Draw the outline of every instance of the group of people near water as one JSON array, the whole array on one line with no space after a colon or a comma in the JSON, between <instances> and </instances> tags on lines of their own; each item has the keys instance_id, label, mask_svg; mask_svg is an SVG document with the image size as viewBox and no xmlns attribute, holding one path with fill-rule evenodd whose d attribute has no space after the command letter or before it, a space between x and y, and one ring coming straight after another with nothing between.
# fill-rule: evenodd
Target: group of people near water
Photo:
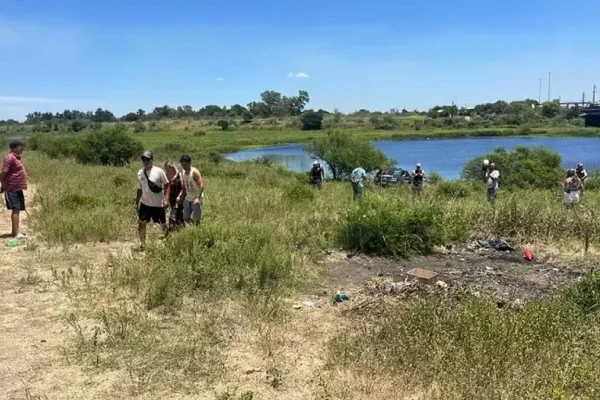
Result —
<instances>
[{"instance_id":1,"label":"group of people near water","mask_svg":"<svg viewBox=\"0 0 600 400\"><path fill-rule=\"evenodd\" d=\"M578 163L576 168L567 169L567 177L563 183L564 192L563 197L563 203L566 205L573 205L578 204L584 188L584 183L588 175L582 163ZM500 172L496 164L486 159L483 162L483 174L486 185L486 197L489 202L493 202L496 200L501 180ZM354 201L361 199L363 194L363 183L367 176L366 171L361 167L357 167L350 173L350 179ZM412 192L414 197L420 197L422 193L424 180L426 175L420 163L417 163L410 176ZM315 160L310 172L311 184L316 188L322 190L325 174L324 169L319 161Z\"/></svg>"}]
</instances>

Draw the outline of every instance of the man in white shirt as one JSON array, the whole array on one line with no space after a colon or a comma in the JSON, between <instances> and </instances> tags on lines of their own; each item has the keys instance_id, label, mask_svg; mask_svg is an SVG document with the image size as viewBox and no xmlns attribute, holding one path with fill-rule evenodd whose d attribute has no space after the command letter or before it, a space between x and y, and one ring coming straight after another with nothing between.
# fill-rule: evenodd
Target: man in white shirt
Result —
<instances>
[{"instance_id":1,"label":"man in white shirt","mask_svg":"<svg viewBox=\"0 0 600 400\"><path fill-rule=\"evenodd\" d=\"M491 202L496 201L497 195L499 184L500 174L496 167L495 163L490 163L488 169L486 173L487 185L487 200Z\"/></svg>"},{"instance_id":2,"label":"man in white shirt","mask_svg":"<svg viewBox=\"0 0 600 400\"><path fill-rule=\"evenodd\" d=\"M144 249L146 244L146 228L148 222L153 222L165 226L166 222L166 214L165 209L168 205L169 193L169 181L164 171L160 168L153 165L153 155L151 151L146 151L140 156L144 167L138 171L137 178L136 210L138 214L139 227L139 235L141 243L141 248Z\"/></svg>"}]
</instances>

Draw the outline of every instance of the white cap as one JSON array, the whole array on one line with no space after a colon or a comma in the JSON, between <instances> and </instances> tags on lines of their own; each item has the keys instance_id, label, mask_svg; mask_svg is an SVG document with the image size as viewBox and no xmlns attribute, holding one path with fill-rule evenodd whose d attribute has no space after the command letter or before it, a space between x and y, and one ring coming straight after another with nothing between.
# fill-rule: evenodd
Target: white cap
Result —
<instances>
[{"instance_id":1,"label":"white cap","mask_svg":"<svg viewBox=\"0 0 600 400\"><path fill-rule=\"evenodd\" d=\"M418 163L417 162L416 167L421 167L421 165L422 164Z\"/></svg>"},{"instance_id":2,"label":"white cap","mask_svg":"<svg viewBox=\"0 0 600 400\"><path fill-rule=\"evenodd\" d=\"M316 159L314 162L313 160L313 165L318 165L319 163Z\"/></svg>"}]
</instances>

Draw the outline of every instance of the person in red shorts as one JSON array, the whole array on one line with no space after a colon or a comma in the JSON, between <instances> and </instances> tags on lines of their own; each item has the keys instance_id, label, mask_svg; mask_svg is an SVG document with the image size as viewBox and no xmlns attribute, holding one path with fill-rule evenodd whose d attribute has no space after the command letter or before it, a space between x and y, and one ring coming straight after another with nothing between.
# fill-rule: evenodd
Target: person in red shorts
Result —
<instances>
[{"instance_id":1,"label":"person in red shorts","mask_svg":"<svg viewBox=\"0 0 600 400\"><path fill-rule=\"evenodd\" d=\"M24 235L20 231L20 213L25 210L25 204L24 193L27 189L27 177L25 169L21 159L21 155L23 151L23 143L19 141L11 141L9 145L10 150L5 157L0 174L0 192L4 192L7 210L11 210L11 215L12 229L11 236L17 239L23 239Z\"/></svg>"}]
</instances>

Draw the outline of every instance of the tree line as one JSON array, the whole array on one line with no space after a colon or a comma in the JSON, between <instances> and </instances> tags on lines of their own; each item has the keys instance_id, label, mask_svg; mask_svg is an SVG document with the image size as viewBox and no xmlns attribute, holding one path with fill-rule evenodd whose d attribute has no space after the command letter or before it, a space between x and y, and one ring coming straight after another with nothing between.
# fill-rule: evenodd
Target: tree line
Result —
<instances>
[{"instance_id":1,"label":"tree line","mask_svg":"<svg viewBox=\"0 0 600 400\"><path fill-rule=\"evenodd\" d=\"M197 110L189 105L182 105L175 108L167 105L156 107L149 113L142 109L117 117L111 111L100 108L94 111L67 110L55 113L37 111L26 115L25 124L58 124L77 121L89 123L157 121L167 119L196 118L240 118L247 124L255 118L286 117L294 117L302 114L310 100L308 92L301 89L296 96L286 96L277 91L267 90L260 94L260 101L249 102L246 107L236 103L231 106L207 105ZM453 105L438 105L426 111L392 109L386 112L372 111L363 108L347 115L351 117L370 117L374 126L383 129L387 127L394 116L422 115L435 120L445 120L451 125L449 120L468 117L473 119L477 124L502 125L517 125L540 122L546 119L560 118L573 119L580 117L581 111L580 107L562 108L557 101L540 104L537 100L526 99L519 101L507 102L502 100L480 104L470 108ZM335 118L344 115L335 109L333 113L323 110L317 110L320 115L333 114ZM0 120L0 125L16 125L20 122L12 120ZM81 124L75 123L74 130Z\"/></svg>"}]
</instances>

